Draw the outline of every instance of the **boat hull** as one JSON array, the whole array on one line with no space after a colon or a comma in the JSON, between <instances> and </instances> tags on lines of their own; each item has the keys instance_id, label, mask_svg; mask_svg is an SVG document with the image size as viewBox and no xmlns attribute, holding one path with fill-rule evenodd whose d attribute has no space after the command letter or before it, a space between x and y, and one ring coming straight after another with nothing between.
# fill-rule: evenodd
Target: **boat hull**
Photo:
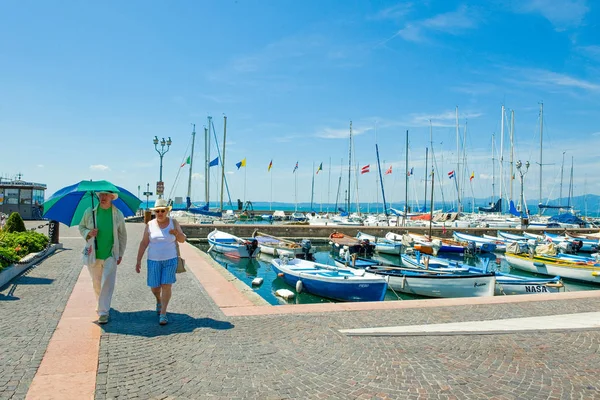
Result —
<instances>
[{"instance_id":1,"label":"boat hull","mask_svg":"<svg viewBox=\"0 0 600 400\"><path fill-rule=\"evenodd\" d=\"M524 271L551 276L558 276L569 279L587 282L600 283L600 266L588 265L584 263L579 264L573 263L555 263L543 260L507 253L505 256L508 263L513 267Z\"/></svg>"},{"instance_id":2,"label":"boat hull","mask_svg":"<svg viewBox=\"0 0 600 400\"><path fill-rule=\"evenodd\" d=\"M408 294L430 297L441 298L476 297L485 297L494 296L495 280L495 275L441 275L430 275L414 276L405 274L396 276L390 274L388 284L393 290Z\"/></svg>"},{"instance_id":3,"label":"boat hull","mask_svg":"<svg viewBox=\"0 0 600 400\"><path fill-rule=\"evenodd\" d=\"M301 281L303 290L307 292L318 296L340 301L351 301L355 302L374 301L383 301L387 287L387 283L384 278L371 274L353 279L353 277L346 275L346 278L336 270L331 270L322 276L313 275L307 270L306 272L290 270L284 263L283 259L274 259L271 263L273 268L278 275L282 277L285 283L295 288L298 281ZM288 260L288 262L299 261L301 260Z\"/></svg>"},{"instance_id":4,"label":"boat hull","mask_svg":"<svg viewBox=\"0 0 600 400\"><path fill-rule=\"evenodd\" d=\"M230 257L243 258L254 258L261 252L257 242L255 243L242 239L230 234L216 230L208 234L207 238L212 250L226 255Z\"/></svg>"}]
</instances>

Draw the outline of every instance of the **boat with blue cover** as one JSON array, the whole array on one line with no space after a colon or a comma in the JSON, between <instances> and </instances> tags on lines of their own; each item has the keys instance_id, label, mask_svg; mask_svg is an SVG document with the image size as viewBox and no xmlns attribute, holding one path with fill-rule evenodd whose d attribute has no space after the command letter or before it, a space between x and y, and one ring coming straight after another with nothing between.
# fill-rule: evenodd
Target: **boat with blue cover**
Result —
<instances>
[{"instance_id":1,"label":"boat with blue cover","mask_svg":"<svg viewBox=\"0 0 600 400\"><path fill-rule=\"evenodd\" d=\"M282 278L287 284L295 288L297 292L305 291L315 295L340 301L380 301L384 299L388 284L386 279L382 276L369 273L364 270L332 266L296 258L292 259L284 257L271 260L271 264L278 276Z\"/></svg>"},{"instance_id":2,"label":"boat with blue cover","mask_svg":"<svg viewBox=\"0 0 600 400\"><path fill-rule=\"evenodd\" d=\"M257 256L260 251L259 245L257 239L243 239L228 233L216 229L207 235L208 242L210 245L209 251L213 250L231 257L246 258L252 258Z\"/></svg>"}]
</instances>

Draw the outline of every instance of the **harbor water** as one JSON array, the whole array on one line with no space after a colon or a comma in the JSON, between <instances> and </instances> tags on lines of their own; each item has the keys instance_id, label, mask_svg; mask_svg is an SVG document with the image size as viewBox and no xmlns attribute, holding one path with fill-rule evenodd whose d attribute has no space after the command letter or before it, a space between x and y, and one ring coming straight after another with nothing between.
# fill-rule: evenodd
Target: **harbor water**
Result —
<instances>
[{"instance_id":1,"label":"harbor water","mask_svg":"<svg viewBox=\"0 0 600 400\"><path fill-rule=\"evenodd\" d=\"M228 257L220 253L212 251L209 254L215 261L241 281L247 285L271 305L292 304L323 303L335 301L317 296L304 292L298 294L294 287L289 286L276 274L271 265L272 256L265 254L261 254L255 259L244 258L240 259ZM510 267L501 254L484 254L473 257L451 257L451 259L463 262L467 264L482 267L489 259L488 270L497 270L527 277L541 277L541 275L530 274ZM333 254L329 245L313 246L315 258L317 262L329 265L334 265ZM564 280L565 291L598 290L600 285L589 284ZM394 292L388 289L384 301L424 299L424 297ZM277 297L274 293L279 289L289 289L297 295L292 299L288 300ZM397 264L401 263L399 256L377 254L372 258L380 259L389 263ZM251 281L258 277L263 278L263 283L259 286L253 286ZM209 244L196 244L199 249L206 252Z\"/></svg>"}]
</instances>

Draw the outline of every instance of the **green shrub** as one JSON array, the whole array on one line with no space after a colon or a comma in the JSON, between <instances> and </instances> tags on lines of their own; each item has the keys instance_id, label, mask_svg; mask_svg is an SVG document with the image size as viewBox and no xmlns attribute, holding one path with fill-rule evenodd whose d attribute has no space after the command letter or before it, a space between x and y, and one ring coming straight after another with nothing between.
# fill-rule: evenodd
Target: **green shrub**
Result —
<instances>
[{"instance_id":1,"label":"green shrub","mask_svg":"<svg viewBox=\"0 0 600 400\"><path fill-rule=\"evenodd\" d=\"M20 258L14 250L10 248L0 247L0 263L1 269L11 265L16 262L20 260Z\"/></svg>"},{"instance_id":2,"label":"green shrub","mask_svg":"<svg viewBox=\"0 0 600 400\"><path fill-rule=\"evenodd\" d=\"M12 213L11 213L4 227L5 231L10 233L13 232L25 232L26 228L22 218L19 213L15 212L14 212Z\"/></svg>"},{"instance_id":3,"label":"green shrub","mask_svg":"<svg viewBox=\"0 0 600 400\"><path fill-rule=\"evenodd\" d=\"M49 238L46 236L40 233L32 231L25 231L27 232L4 233L0 238L0 246L12 249L19 256L24 256L30 253L36 253L41 251L46 248L49 242Z\"/></svg>"}]
</instances>

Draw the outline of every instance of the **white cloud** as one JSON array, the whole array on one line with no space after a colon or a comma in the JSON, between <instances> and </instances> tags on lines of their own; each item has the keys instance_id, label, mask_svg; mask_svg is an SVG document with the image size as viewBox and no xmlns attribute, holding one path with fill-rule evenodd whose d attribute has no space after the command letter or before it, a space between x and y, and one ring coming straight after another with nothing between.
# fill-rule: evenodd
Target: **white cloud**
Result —
<instances>
[{"instance_id":1,"label":"white cloud","mask_svg":"<svg viewBox=\"0 0 600 400\"><path fill-rule=\"evenodd\" d=\"M468 30L476 28L479 24L479 19L477 14L474 10L463 5L455 11L439 14L424 20L410 22L402 29L397 32L397 35L408 41L419 42L426 42L430 33L435 32L457 35L461 34Z\"/></svg>"},{"instance_id":2,"label":"white cloud","mask_svg":"<svg viewBox=\"0 0 600 400\"><path fill-rule=\"evenodd\" d=\"M413 7L413 3L400 3L378 11L375 15L373 15L368 17L367 19L374 20L396 20L400 19L404 17L411 11Z\"/></svg>"},{"instance_id":3,"label":"white cloud","mask_svg":"<svg viewBox=\"0 0 600 400\"><path fill-rule=\"evenodd\" d=\"M538 85L556 87L561 87L581 89L596 92L600 91L600 84L583 79L577 78L567 75L545 70L531 69L527 70L523 70L524 74L529 81L529 83Z\"/></svg>"},{"instance_id":4,"label":"white cloud","mask_svg":"<svg viewBox=\"0 0 600 400\"><path fill-rule=\"evenodd\" d=\"M444 127L455 126L456 122L456 111L447 111L439 114L411 114L407 124L414 127L426 127L430 126L430 120L431 122L431 126L436 127ZM482 113L472 112L461 112L459 108L459 121L466 119L472 119L477 118L483 115Z\"/></svg>"},{"instance_id":5,"label":"white cloud","mask_svg":"<svg viewBox=\"0 0 600 400\"><path fill-rule=\"evenodd\" d=\"M592 59L599 60L600 60L600 46L596 45L589 45L587 46L581 46L577 47L577 51L578 50L586 56Z\"/></svg>"},{"instance_id":6,"label":"white cloud","mask_svg":"<svg viewBox=\"0 0 600 400\"><path fill-rule=\"evenodd\" d=\"M586 0L529 0L527 1L519 1L514 7L516 12L525 13L538 13L551 22L558 31L564 30L571 27L576 27L581 25L585 16L589 10Z\"/></svg>"},{"instance_id":7,"label":"white cloud","mask_svg":"<svg viewBox=\"0 0 600 400\"><path fill-rule=\"evenodd\" d=\"M198 174L197 172L192 174L192 179L195 180L203 180L204 178L203 174L199 173Z\"/></svg>"},{"instance_id":8,"label":"white cloud","mask_svg":"<svg viewBox=\"0 0 600 400\"><path fill-rule=\"evenodd\" d=\"M42 164L38 164L37 167L39 168L43 168L46 167Z\"/></svg>"},{"instance_id":9,"label":"white cloud","mask_svg":"<svg viewBox=\"0 0 600 400\"><path fill-rule=\"evenodd\" d=\"M348 128L332 128L326 127L317 131L314 136L327 139L349 139L350 130L348 126ZM360 135L372 130L372 128L356 128L353 124L352 134L355 136Z\"/></svg>"},{"instance_id":10,"label":"white cloud","mask_svg":"<svg viewBox=\"0 0 600 400\"><path fill-rule=\"evenodd\" d=\"M105 171L110 169L109 167L101 164L98 164L94 165L90 165L90 170L97 171Z\"/></svg>"}]
</instances>

